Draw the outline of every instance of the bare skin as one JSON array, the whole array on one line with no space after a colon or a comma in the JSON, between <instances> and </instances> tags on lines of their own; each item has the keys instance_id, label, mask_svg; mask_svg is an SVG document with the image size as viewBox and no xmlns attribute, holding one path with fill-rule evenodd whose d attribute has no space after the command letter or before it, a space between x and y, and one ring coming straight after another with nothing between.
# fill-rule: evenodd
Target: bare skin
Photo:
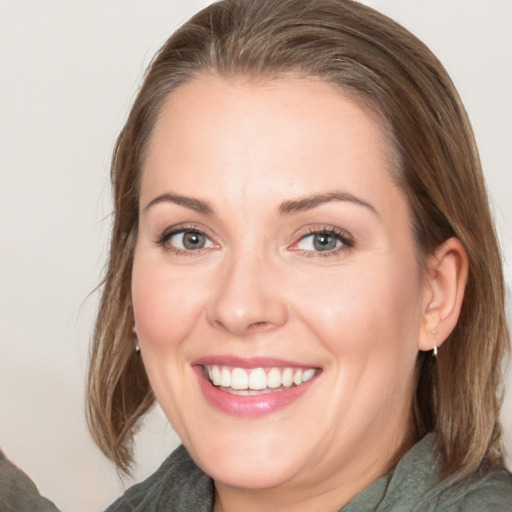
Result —
<instances>
[{"instance_id":1,"label":"bare skin","mask_svg":"<svg viewBox=\"0 0 512 512\"><path fill-rule=\"evenodd\" d=\"M152 134L142 175L139 230L133 270L132 293L137 330L142 356L157 399L196 463L214 479L216 491L215 512L337 510L390 469L409 434L416 353L432 348L432 331L436 329L439 345L450 327L442 319L457 317L460 292L460 247L453 241L435 258L426 280L418 267L406 197L393 183L389 144L376 117L320 80L284 78L259 85L211 76L194 79L171 93ZM316 372L303 393L282 407L269 406L268 412L232 413L233 392L213 390L229 405L219 409L205 394L209 358L233 368L232 355L245 360L279 360ZM450 287L452 316L448 316L445 297Z\"/></svg>"}]
</instances>

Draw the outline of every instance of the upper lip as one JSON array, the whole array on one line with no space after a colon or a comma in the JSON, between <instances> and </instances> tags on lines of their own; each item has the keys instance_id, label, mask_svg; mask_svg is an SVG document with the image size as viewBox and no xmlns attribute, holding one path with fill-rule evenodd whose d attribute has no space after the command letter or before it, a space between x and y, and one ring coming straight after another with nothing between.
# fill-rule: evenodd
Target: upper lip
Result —
<instances>
[{"instance_id":1,"label":"upper lip","mask_svg":"<svg viewBox=\"0 0 512 512\"><path fill-rule=\"evenodd\" d=\"M214 355L212 356L205 356L193 361L191 364L201 366L214 365L218 365L251 369L256 368L287 367L294 368L317 368L317 366L278 358L268 357L242 357L230 355Z\"/></svg>"}]
</instances>

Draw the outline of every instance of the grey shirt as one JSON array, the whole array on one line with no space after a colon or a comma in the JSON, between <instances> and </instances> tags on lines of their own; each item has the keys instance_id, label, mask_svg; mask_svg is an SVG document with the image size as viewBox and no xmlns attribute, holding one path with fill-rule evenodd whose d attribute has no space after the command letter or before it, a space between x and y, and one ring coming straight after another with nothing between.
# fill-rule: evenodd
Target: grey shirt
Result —
<instances>
[{"instance_id":1,"label":"grey shirt","mask_svg":"<svg viewBox=\"0 0 512 512\"><path fill-rule=\"evenodd\" d=\"M8 460L0 450L0 512L59 512L53 503L40 495L35 485L28 476Z\"/></svg>"},{"instance_id":2,"label":"grey shirt","mask_svg":"<svg viewBox=\"0 0 512 512\"><path fill-rule=\"evenodd\" d=\"M440 468L435 458L434 439L433 435L428 435L412 448L389 474L376 481L344 507L339 512L431 512L435 511L452 512L495 512L512 511L512 475L505 470L497 470L470 482L458 483L450 479L441 479ZM109 507L106 512L213 512L214 489L212 480L194 464L184 447L180 445L153 475L143 482L128 489L125 494Z\"/></svg>"}]
</instances>

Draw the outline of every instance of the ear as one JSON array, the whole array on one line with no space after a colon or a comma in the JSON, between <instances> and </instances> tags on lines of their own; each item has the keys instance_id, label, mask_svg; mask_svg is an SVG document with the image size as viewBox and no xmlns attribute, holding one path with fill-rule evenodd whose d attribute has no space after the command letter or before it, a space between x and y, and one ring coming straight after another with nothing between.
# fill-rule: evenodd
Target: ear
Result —
<instances>
[{"instance_id":1,"label":"ear","mask_svg":"<svg viewBox=\"0 0 512 512\"><path fill-rule=\"evenodd\" d=\"M418 348L423 351L431 350L441 345L453 330L458 320L462 304L468 273L468 258L465 250L458 238L450 238L438 247L433 255L428 256L425 280L423 312L421 329L418 341Z\"/></svg>"}]
</instances>

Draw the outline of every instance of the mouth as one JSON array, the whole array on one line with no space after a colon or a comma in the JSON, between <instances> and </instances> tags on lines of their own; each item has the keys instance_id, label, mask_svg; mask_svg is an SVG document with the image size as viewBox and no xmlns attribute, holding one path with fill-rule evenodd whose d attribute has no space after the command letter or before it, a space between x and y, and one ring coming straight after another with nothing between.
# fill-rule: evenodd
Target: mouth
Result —
<instances>
[{"instance_id":1,"label":"mouth","mask_svg":"<svg viewBox=\"0 0 512 512\"><path fill-rule=\"evenodd\" d=\"M239 417L254 418L260 418L277 412L292 405L306 395L311 396L310 389L314 388L317 381L323 371L320 367L309 366L286 360L264 357L256 357L246 358L229 355L210 356L194 361L193 364L200 388L204 397L213 408L221 413Z\"/></svg>"},{"instance_id":2,"label":"mouth","mask_svg":"<svg viewBox=\"0 0 512 512\"><path fill-rule=\"evenodd\" d=\"M321 370L317 368L303 368L280 366L249 368L213 364L202 366L204 376L209 381L211 385L224 392L239 396L248 396L263 395L288 390L301 386L315 377Z\"/></svg>"}]
</instances>

